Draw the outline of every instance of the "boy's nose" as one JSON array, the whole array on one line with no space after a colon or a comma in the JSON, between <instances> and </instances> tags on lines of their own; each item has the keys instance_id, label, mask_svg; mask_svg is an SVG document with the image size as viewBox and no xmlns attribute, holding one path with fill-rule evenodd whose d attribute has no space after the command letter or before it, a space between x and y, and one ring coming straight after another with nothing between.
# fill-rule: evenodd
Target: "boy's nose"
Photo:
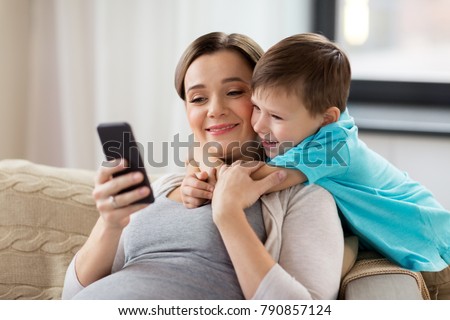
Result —
<instances>
[{"instance_id":1,"label":"boy's nose","mask_svg":"<svg viewBox=\"0 0 450 320\"><path fill-rule=\"evenodd\" d=\"M253 128L256 133L267 133L267 128L264 117L261 115L253 115L252 118Z\"/></svg>"}]
</instances>

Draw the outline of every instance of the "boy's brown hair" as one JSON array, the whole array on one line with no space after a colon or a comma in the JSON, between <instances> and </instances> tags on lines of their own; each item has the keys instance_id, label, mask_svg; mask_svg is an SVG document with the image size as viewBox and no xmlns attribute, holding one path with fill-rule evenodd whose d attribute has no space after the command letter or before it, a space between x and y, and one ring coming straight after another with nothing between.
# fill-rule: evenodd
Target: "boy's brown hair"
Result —
<instances>
[{"instance_id":1,"label":"boy's brown hair","mask_svg":"<svg viewBox=\"0 0 450 320\"><path fill-rule=\"evenodd\" d=\"M346 107L350 88L351 70L349 61L345 53L335 44L322 35L311 33L304 33L285 38L270 48L257 63L253 74L252 85L253 90L259 93L265 89L283 90L287 94L295 94L313 116L323 112L332 106L336 106L343 112Z\"/></svg>"}]
</instances>

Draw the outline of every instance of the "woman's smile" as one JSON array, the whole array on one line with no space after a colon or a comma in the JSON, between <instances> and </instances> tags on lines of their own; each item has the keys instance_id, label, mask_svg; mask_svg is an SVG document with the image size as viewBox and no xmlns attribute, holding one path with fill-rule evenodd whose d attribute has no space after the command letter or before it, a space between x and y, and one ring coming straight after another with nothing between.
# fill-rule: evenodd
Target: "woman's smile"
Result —
<instances>
[{"instance_id":1,"label":"woman's smile","mask_svg":"<svg viewBox=\"0 0 450 320\"><path fill-rule=\"evenodd\" d=\"M226 134L234 130L239 124L237 123L225 123L223 124L213 125L205 129L210 135L217 136Z\"/></svg>"}]
</instances>

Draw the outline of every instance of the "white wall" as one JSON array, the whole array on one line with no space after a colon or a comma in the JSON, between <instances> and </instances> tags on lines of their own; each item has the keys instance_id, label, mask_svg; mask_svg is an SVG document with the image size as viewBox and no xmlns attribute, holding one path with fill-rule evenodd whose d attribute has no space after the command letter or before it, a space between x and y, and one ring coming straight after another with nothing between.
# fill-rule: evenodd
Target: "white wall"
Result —
<instances>
[{"instance_id":1,"label":"white wall","mask_svg":"<svg viewBox=\"0 0 450 320\"><path fill-rule=\"evenodd\" d=\"M27 76L29 44L29 0L0 0L0 159L7 157L15 157L20 158L25 156L26 115L27 91L27 87L28 81Z\"/></svg>"},{"instance_id":2,"label":"white wall","mask_svg":"<svg viewBox=\"0 0 450 320\"><path fill-rule=\"evenodd\" d=\"M450 162L450 137L409 135L403 134L383 134L362 132L359 137L371 148L387 159L400 169L407 172L414 180L418 181L428 188L434 194L436 198L446 209L450 210L450 170L449 166Z\"/></svg>"},{"instance_id":3,"label":"white wall","mask_svg":"<svg viewBox=\"0 0 450 320\"><path fill-rule=\"evenodd\" d=\"M200 35L214 31L247 33L266 49L284 37L309 30L310 16L310 0L52 0L0 0L0 135L1 139L0 158L23 158L42 164L90 169L96 169L103 157L95 128L98 123L109 121L127 121L131 123L139 141L155 143L154 159L163 159L162 143L172 142L176 134L180 134L180 141L186 141L190 132L182 103L176 94L173 84L174 70L179 57L187 45ZM170 162L167 167L158 168L158 172L184 169Z\"/></svg>"}]
</instances>

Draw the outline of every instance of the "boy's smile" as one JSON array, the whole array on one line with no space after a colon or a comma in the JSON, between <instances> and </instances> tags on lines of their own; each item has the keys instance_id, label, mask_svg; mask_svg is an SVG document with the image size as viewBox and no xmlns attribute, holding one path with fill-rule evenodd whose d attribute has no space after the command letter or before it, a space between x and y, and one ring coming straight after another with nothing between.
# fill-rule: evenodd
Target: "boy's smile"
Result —
<instances>
[{"instance_id":1,"label":"boy's smile","mask_svg":"<svg viewBox=\"0 0 450 320\"><path fill-rule=\"evenodd\" d=\"M290 148L298 144L309 136L317 132L322 125L324 120L322 115L312 116L301 101L292 93L286 93L283 89L271 88L269 89L257 89L252 96L253 107L252 120L252 125L261 140L261 142L267 156L272 158L287 151Z\"/></svg>"},{"instance_id":2,"label":"boy's smile","mask_svg":"<svg viewBox=\"0 0 450 320\"><path fill-rule=\"evenodd\" d=\"M260 138L262 146L266 149L275 148L278 143L278 141L273 141L265 139L261 137Z\"/></svg>"}]
</instances>

